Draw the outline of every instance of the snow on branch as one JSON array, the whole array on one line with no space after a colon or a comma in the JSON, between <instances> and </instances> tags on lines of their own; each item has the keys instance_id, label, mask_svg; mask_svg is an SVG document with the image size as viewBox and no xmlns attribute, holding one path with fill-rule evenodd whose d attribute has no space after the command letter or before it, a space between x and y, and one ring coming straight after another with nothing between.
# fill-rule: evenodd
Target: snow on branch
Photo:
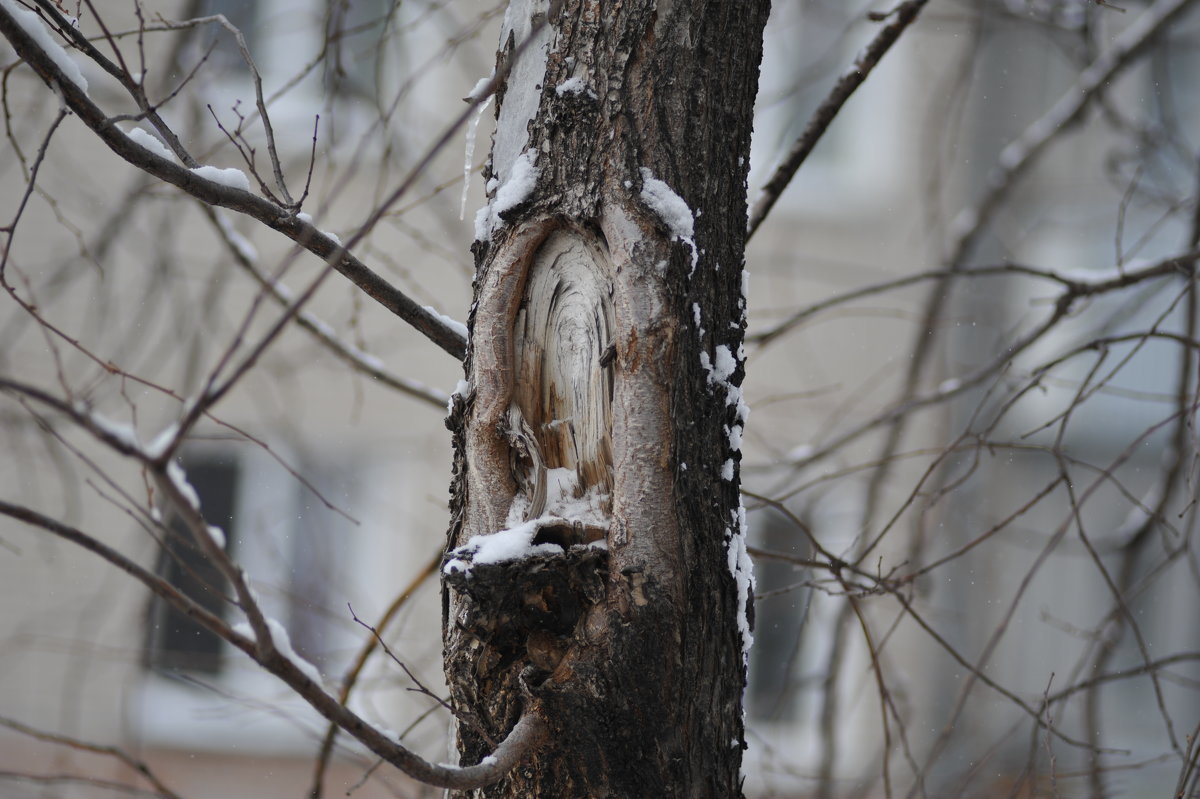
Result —
<instances>
[{"instance_id":1,"label":"snow on branch","mask_svg":"<svg viewBox=\"0 0 1200 799\"><path fill-rule=\"evenodd\" d=\"M159 139L139 127L135 127L126 132L126 135L134 142L140 146L151 151L163 158L170 161L174 161L174 155L166 145L162 143Z\"/></svg>"},{"instance_id":2,"label":"snow on branch","mask_svg":"<svg viewBox=\"0 0 1200 799\"><path fill-rule=\"evenodd\" d=\"M284 626L264 614L242 568L223 550L222 542L202 515L198 499L177 462L156 458L139 445L131 429L98 416L85 406L69 403L39 389L0 377L0 388L62 412L118 452L137 459L150 474L159 491L191 534L204 556L222 573L234 590L237 604L246 616L248 624L240 628L231 627L164 580L88 534L32 510L0 500L0 513L41 529L95 553L146 585L150 590L213 633L231 643L285 683L329 721L337 724L382 758L422 783L465 791L489 784L503 777L545 735L545 725L537 715L527 711L493 753L476 766L462 767L429 763L365 721L324 689L318 670L295 654ZM167 448L160 443L178 434L170 428L156 438L155 448Z\"/></svg>"},{"instance_id":3,"label":"snow on branch","mask_svg":"<svg viewBox=\"0 0 1200 799\"><path fill-rule=\"evenodd\" d=\"M272 644L282 656L290 660L312 681L317 684L322 684L322 677L317 667L299 655L292 645L289 634L283 624L271 617L265 617ZM253 631L248 623L240 623L233 626L233 630L249 638L253 638Z\"/></svg>"},{"instance_id":4,"label":"snow on branch","mask_svg":"<svg viewBox=\"0 0 1200 799\"><path fill-rule=\"evenodd\" d=\"M250 184L246 174L239 169L233 168L221 168L210 166L200 166L189 170L194 174L202 178L227 187L247 192L250 192Z\"/></svg>"},{"instance_id":5,"label":"snow on branch","mask_svg":"<svg viewBox=\"0 0 1200 799\"><path fill-rule=\"evenodd\" d=\"M328 324L309 311L299 310L295 317L296 323L311 334L338 357L358 370L391 387L441 409L446 406L449 398L444 392L390 371L377 356L364 351L340 338ZM234 260L279 303L286 307L294 300L294 294L289 288L266 274L259 265L257 254L252 245L236 231L222 212L209 206L202 206L204 212L234 256ZM439 317L440 321L466 339L466 328L456 321L440 314L427 306L422 306L426 311Z\"/></svg>"},{"instance_id":6,"label":"snow on branch","mask_svg":"<svg viewBox=\"0 0 1200 799\"><path fill-rule=\"evenodd\" d=\"M469 573L473 564L501 563L544 554L560 554L564 549L556 543L533 543L539 528L544 525L544 520L538 519L490 534L474 536L464 545L452 551L443 569L446 574L461 572Z\"/></svg>"},{"instance_id":7,"label":"snow on branch","mask_svg":"<svg viewBox=\"0 0 1200 799\"><path fill-rule=\"evenodd\" d=\"M0 31L10 42L20 57L48 82L57 87L65 105L116 154L132 165L182 190L205 204L228 208L251 217L286 236L310 252L327 261L333 268L390 311L404 320L448 353L460 360L465 356L466 341L462 336L364 264L344 246L299 218L285 207L244 190L236 176L227 173L215 174L189 158L181 165L165 159L157 149L136 141L116 126L118 118L107 115L67 73L36 37L18 23L10 7L14 0L5 0L0 7ZM103 56L82 37L89 56L110 73L127 79L126 73ZM169 128L155 113L148 116L177 153L186 154ZM62 17L52 8L46 12L58 21ZM373 215L373 220L381 217L386 204ZM401 189L416 179L414 173ZM369 222L356 238L371 227Z\"/></svg>"},{"instance_id":8,"label":"snow on branch","mask_svg":"<svg viewBox=\"0 0 1200 799\"><path fill-rule=\"evenodd\" d=\"M54 38L47 26L39 19L36 13L19 5L15 0L0 0L0 10L8 15L36 44L55 65L63 77L86 95L88 88L88 84L82 73L78 64Z\"/></svg>"}]
</instances>

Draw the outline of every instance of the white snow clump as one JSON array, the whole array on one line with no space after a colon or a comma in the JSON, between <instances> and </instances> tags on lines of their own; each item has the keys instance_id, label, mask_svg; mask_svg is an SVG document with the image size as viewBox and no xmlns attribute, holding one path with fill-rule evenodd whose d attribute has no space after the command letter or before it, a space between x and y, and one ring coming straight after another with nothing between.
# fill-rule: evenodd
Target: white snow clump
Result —
<instances>
[{"instance_id":1,"label":"white snow clump","mask_svg":"<svg viewBox=\"0 0 1200 799\"><path fill-rule=\"evenodd\" d=\"M538 530L545 520L535 519L495 533L473 536L464 545L453 551L455 556L444 565L443 572L447 574L470 571L471 565L493 564L522 559L534 555L563 553L562 547L555 543L532 544ZM470 562L462 559L469 556Z\"/></svg>"},{"instance_id":2,"label":"white snow clump","mask_svg":"<svg viewBox=\"0 0 1200 799\"><path fill-rule=\"evenodd\" d=\"M659 216L674 236L689 246L692 252L692 265L689 278L694 271L698 263L699 254L695 243L694 232L694 216L688 204L664 182L654 177L650 169L644 167L640 169L643 184L640 194L642 201Z\"/></svg>"},{"instance_id":3,"label":"white snow clump","mask_svg":"<svg viewBox=\"0 0 1200 799\"><path fill-rule=\"evenodd\" d=\"M125 134L135 143L144 148L165 159L173 162L175 159L173 154L169 148L155 136L138 127L134 127Z\"/></svg>"},{"instance_id":4,"label":"white snow clump","mask_svg":"<svg viewBox=\"0 0 1200 799\"><path fill-rule=\"evenodd\" d=\"M494 199L480 209L475 218L475 237L477 241L490 241L494 232L505 224L500 215L514 208L526 200L535 188L539 173L535 163L537 152L531 149L522 153L513 164L509 176L498 186Z\"/></svg>"},{"instance_id":5,"label":"white snow clump","mask_svg":"<svg viewBox=\"0 0 1200 799\"><path fill-rule=\"evenodd\" d=\"M14 0L0 0L0 5L35 42L55 64L68 80L86 94L88 90L88 84L82 73L78 64L55 39L49 29L42 22L36 13L21 6Z\"/></svg>"},{"instance_id":6,"label":"white snow clump","mask_svg":"<svg viewBox=\"0 0 1200 799\"><path fill-rule=\"evenodd\" d=\"M245 173L236 168L230 168L224 169L211 166L201 166L190 170L199 177L232 188L248 192L251 191L249 181Z\"/></svg>"}]
</instances>

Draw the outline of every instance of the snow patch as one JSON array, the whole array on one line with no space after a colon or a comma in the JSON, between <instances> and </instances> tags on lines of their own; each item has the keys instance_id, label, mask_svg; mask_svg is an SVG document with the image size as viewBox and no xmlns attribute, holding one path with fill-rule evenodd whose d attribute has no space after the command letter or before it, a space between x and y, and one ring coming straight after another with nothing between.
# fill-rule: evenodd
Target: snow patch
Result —
<instances>
[{"instance_id":1,"label":"snow patch","mask_svg":"<svg viewBox=\"0 0 1200 799\"><path fill-rule=\"evenodd\" d=\"M423 309L436 318L444 325L466 339L468 334L466 325L450 317L440 313L431 306L425 305Z\"/></svg>"},{"instance_id":2,"label":"snow patch","mask_svg":"<svg viewBox=\"0 0 1200 799\"><path fill-rule=\"evenodd\" d=\"M308 322L317 333L324 338L329 339L337 339L336 331L327 323L322 319L314 317L309 317Z\"/></svg>"},{"instance_id":3,"label":"snow patch","mask_svg":"<svg viewBox=\"0 0 1200 799\"><path fill-rule=\"evenodd\" d=\"M1071 268L1059 271L1058 275L1064 279L1083 284L1097 284L1124 277L1128 271L1137 271L1153 265L1153 261L1138 258L1124 263L1115 264L1106 268L1085 267L1081 268Z\"/></svg>"},{"instance_id":4,"label":"snow patch","mask_svg":"<svg viewBox=\"0 0 1200 799\"><path fill-rule=\"evenodd\" d=\"M174 155L167 146L154 135L138 127L135 127L126 132L127 137L140 146L169 161L175 162Z\"/></svg>"},{"instance_id":5,"label":"snow patch","mask_svg":"<svg viewBox=\"0 0 1200 799\"><path fill-rule=\"evenodd\" d=\"M730 349L727 345L718 345L715 349L715 360L712 371L710 374L710 382L727 382L737 368L737 361L734 357Z\"/></svg>"},{"instance_id":6,"label":"snow patch","mask_svg":"<svg viewBox=\"0 0 1200 799\"><path fill-rule=\"evenodd\" d=\"M472 536L466 544L452 552L453 557L443 567L443 573L469 572L472 565L503 563L543 554L558 554L563 552L562 547L554 543L532 544L538 529L545 524L546 518L539 518L491 534ZM463 558L469 558L469 563Z\"/></svg>"},{"instance_id":7,"label":"snow patch","mask_svg":"<svg viewBox=\"0 0 1200 799\"><path fill-rule=\"evenodd\" d=\"M200 506L198 494L188 481L184 470L178 462L172 460L167 463L166 470L167 476L192 509L199 512Z\"/></svg>"},{"instance_id":8,"label":"snow patch","mask_svg":"<svg viewBox=\"0 0 1200 799\"><path fill-rule=\"evenodd\" d=\"M472 388L470 381L463 379L459 379L455 387L447 401L447 413L453 413L455 398L457 397L465 399L469 394Z\"/></svg>"},{"instance_id":9,"label":"snow patch","mask_svg":"<svg viewBox=\"0 0 1200 799\"><path fill-rule=\"evenodd\" d=\"M581 77L573 77L564 81L555 87L555 91L557 96L561 97L565 95L578 95L585 94L592 99L597 99L597 95L585 82Z\"/></svg>"},{"instance_id":10,"label":"snow patch","mask_svg":"<svg viewBox=\"0 0 1200 799\"><path fill-rule=\"evenodd\" d=\"M643 182L640 197L644 204L657 214L674 236L689 246L692 252L692 265L689 278L698 264L699 256L694 237L694 216L688 204L664 182L654 177L650 169L643 167L639 169Z\"/></svg>"},{"instance_id":11,"label":"snow patch","mask_svg":"<svg viewBox=\"0 0 1200 799\"><path fill-rule=\"evenodd\" d=\"M961 380L957 378L951 378L944 381L938 386L937 391L940 394L948 394L957 390L961 385Z\"/></svg>"},{"instance_id":12,"label":"snow patch","mask_svg":"<svg viewBox=\"0 0 1200 799\"><path fill-rule=\"evenodd\" d=\"M209 535L219 548L224 549L226 545L226 537L222 529L213 525L208 525L207 530Z\"/></svg>"},{"instance_id":13,"label":"snow patch","mask_svg":"<svg viewBox=\"0 0 1200 799\"><path fill-rule=\"evenodd\" d=\"M277 651L294 665L311 680L319 685L323 684L320 671L314 665L297 654L293 647L287 630L279 621L270 617L264 617L273 645ZM233 626L233 631L251 639L256 640L255 636L251 627L248 622L241 622Z\"/></svg>"},{"instance_id":14,"label":"snow patch","mask_svg":"<svg viewBox=\"0 0 1200 799\"><path fill-rule=\"evenodd\" d=\"M69 81L86 94L88 90L88 84L82 73L78 64L56 40L48 27L41 21L36 13L21 6L14 0L0 0L0 5L14 20L46 55L50 58Z\"/></svg>"},{"instance_id":15,"label":"snow patch","mask_svg":"<svg viewBox=\"0 0 1200 799\"><path fill-rule=\"evenodd\" d=\"M224 169L211 166L202 166L189 170L199 177L228 187L248 192L250 191L249 181L245 173L236 168L228 168Z\"/></svg>"},{"instance_id":16,"label":"snow patch","mask_svg":"<svg viewBox=\"0 0 1200 799\"><path fill-rule=\"evenodd\" d=\"M477 241L490 241L494 232L505 224L501 215L519 205L527 199L533 191L537 182L539 171L535 165L537 154L533 149L523 152L513 165L509 177L497 187L494 199L480 209L475 218L475 237Z\"/></svg>"},{"instance_id":17,"label":"snow patch","mask_svg":"<svg viewBox=\"0 0 1200 799\"><path fill-rule=\"evenodd\" d=\"M794 447L786 454L785 459L791 462L796 462L805 460L812 456L815 451L814 447L809 444L802 444Z\"/></svg>"},{"instance_id":18,"label":"snow patch","mask_svg":"<svg viewBox=\"0 0 1200 799\"><path fill-rule=\"evenodd\" d=\"M140 449L140 445L134 428L128 424L110 420L97 413L92 412L85 406L77 404L76 409L81 415L86 416L94 426L131 449Z\"/></svg>"},{"instance_id":19,"label":"snow patch","mask_svg":"<svg viewBox=\"0 0 1200 799\"><path fill-rule=\"evenodd\" d=\"M489 75L478 80L472 89L464 99L468 102L480 102L492 96L491 93L486 93L490 84L495 77L495 69L493 68Z\"/></svg>"},{"instance_id":20,"label":"snow patch","mask_svg":"<svg viewBox=\"0 0 1200 799\"><path fill-rule=\"evenodd\" d=\"M706 373L708 385L724 390L726 405L735 407L735 422L724 428L730 453L740 452L743 441L744 428L749 416L749 408L745 401L742 387L732 384L731 379L739 364L744 360L745 354L743 346L739 346L736 357L728 345L717 345L711 358L705 349L700 352L701 365ZM722 477L729 482L733 480L733 468L731 459L722 467Z\"/></svg>"},{"instance_id":21,"label":"snow patch","mask_svg":"<svg viewBox=\"0 0 1200 799\"><path fill-rule=\"evenodd\" d=\"M497 216L515 207L526 200L533 190L539 173L535 165L536 151L527 149L514 163L509 178L498 188L493 206Z\"/></svg>"},{"instance_id":22,"label":"snow patch","mask_svg":"<svg viewBox=\"0 0 1200 799\"><path fill-rule=\"evenodd\" d=\"M564 547L554 543L533 544L539 529L550 526L580 524L591 527L607 528L611 520L604 507L609 504L607 495L594 487L581 497L575 496L578 480L577 472L568 468L554 468L545 470L546 490L545 509L540 517L523 521L530 508L530 498L518 493L509 509L504 529L494 533L473 536L462 546L452 551L443 568L444 574L469 573L474 565L506 562L544 554L561 554ZM461 380L456 393L470 391L470 384ZM602 539L587 545L596 548L607 548L607 542Z\"/></svg>"},{"instance_id":23,"label":"snow patch","mask_svg":"<svg viewBox=\"0 0 1200 799\"><path fill-rule=\"evenodd\" d=\"M369 369L378 372L385 370L385 364L380 358L370 353L365 352L356 348L348 347L347 349L350 354L364 366Z\"/></svg>"},{"instance_id":24,"label":"snow patch","mask_svg":"<svg viewBox=\"0 0 1200 799\"><path fill-rule=\"evenodd\" d=\"M727 437L730 450L734 452L740 452L743 439L743 426L740 424L736 424L727 429Z\"/></svg>"},{"instance_id":25,"label":"snow patch","mask_svg":"<svg viewBox=\"0 0 1200 799\"><path fill-rule=\"evenodd\" d=\"M165 428L145 447L144 451L147 456L152 459L157 459L165 452L168 446L174 442L178 435L179 431L178 423L173 422Z\"/></svg>"},{"instance_id":26,"label":"snow patch","mask_svg":"<svg viewBox=\"0 0 1200 799\"><path fill-rule=\"evenodd\" d=\"M750 600L756 586L752 563L746 547L747 529L745 509L740 500L737 510L731 510L732 526L727 529L727 561L730 572L734 579L737 596L737 624L742 640L743 668L748 668L750 651L753 644L753 637L748 612Z\"/></svg>"},{"instance_id":27,"label":"snow patch","mask_svg":"<svg viewBox=\"0 0 1200 799\"><path fill-rule=\"evenodd\" d=\"M745 402L741 387L732 384L730 380L739 362L744 359L744 348L740 346L737 358L727 345L718 345L714 351L714 355L711 359L707 351L701 350L700 355L701 366L706 372L708 385L723 389L726 396L726 404L737 407L737 421L744 425L749 415L749 409Z\"/></svg>"}]
</instances>

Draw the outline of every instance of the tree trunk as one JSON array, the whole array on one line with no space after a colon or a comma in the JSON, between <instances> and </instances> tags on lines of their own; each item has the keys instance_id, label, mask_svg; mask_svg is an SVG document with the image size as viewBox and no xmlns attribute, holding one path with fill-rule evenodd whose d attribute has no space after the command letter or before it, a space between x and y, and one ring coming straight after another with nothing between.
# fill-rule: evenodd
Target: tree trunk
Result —
<instances>
[{"instance_id":1,"label":"tree trunk","mask_svg":"<svg viewBox=\"0 0 1200 799\"><path fill-rule=\"evenodd\" d=\"M489 202L477 217L476 278L465 386L455 395L450 418L456 449L449 550L443 574L445 660L463 764L479 762L526 711L539 713L550 731L546 742L502 782L477 793L489 797L740 797L739 772L744 741L741 705L750 635L752 587L738 487L739 444L747 410L741 400L746 170L767 0L697 2L565 0L559 3L514 0L505 18L498 64L514 63L498 92L497 126L489 169Z\"/></svg>"}]
</instances>

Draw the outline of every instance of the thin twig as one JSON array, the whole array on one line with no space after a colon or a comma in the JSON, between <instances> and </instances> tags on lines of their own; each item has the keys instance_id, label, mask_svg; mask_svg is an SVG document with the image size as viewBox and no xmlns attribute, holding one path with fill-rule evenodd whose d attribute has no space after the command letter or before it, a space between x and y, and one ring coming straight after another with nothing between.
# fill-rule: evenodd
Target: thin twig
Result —
<instances>
[{"instance_id":1,"label":"thin twig","mask_svg":"<svg viewBox=\"0 0 1200 799\"><path fill-rule=\"evenodd\" d=\"M380 617L376 625L377 630L384 631L397 614L407 603L423 583L436 573L442 559L443 550L439 549L425 566L396 597ZM380 644L380 634L376 633L364 642L358 653L342 678L338 698L343 704L347 703L367 663ZM309 792L310 799L320 799L323 793L324 777L339 727L331 723L327 728L315 760L313 777Z\"/></svg>"},{"instance_id":2,"label":"thin twig","mask_svg":"<svg viewBox=\"0 0 1200 799\"><path fill-rule=\"evenodd\" d=\"M272 643L269 635L256 641L236 632L221 619L198 605L164 580L93 537L35 511L0 500L0 513L44 530L93 552L137 579L189 617L252 657L257 663L283 681L325 718L335 722L373 752L416 780L430 785L458 790L470 790L496 782L511 770L534 748L542 744L547 733L547 726L534 712L524 712L506 738L479 765L458 767L432 764L390 738L332 697L291 660L279 653ZM257 608L251 599L248 614ZM265 621L260 617L259 622L265 631Z\"/></svg>"},{"instance_id":3,"label":"thin twig","mask_svg":"<svg viewBox=\"0 0 1200 799\"><path fill-rule=\"evenodd\" d=\"M107 756L116 759L136 772L148 782L162 799L181 799L179 795L166 786L151 770L146 763L134 757L119 747L99 744L60 734L41 730L7 717L0 717L0 725L19 733L42 741L67 747L73 749Z\"/></svg>"},{"instance_id":4,"label":"thin twig","mask_svg":"<svg viewBox=\"0 0 1200 799\"><path fill-rule=\"evenodd\" d=\"M68 107L115 153L131 164L206 203L225 207L245 214L288 237L325 261L367 294L457 359L464 358L466 342L463 336L362 263L350 250L412 185L450 139L450 134L458 128L454 125L436 142L384 204L377 207L370 220L342 245L278 205L256 195L209 180L138 145L117 129L112 118L107 115L78 87L63 75L60 69L4 10L0 8L0 31L10 42L19 55L45 79L57 87ZM156 129L166 137L169 126L156 124ZM101 54L89 52L88 56L108 62ZM169 146L176 138L172 132L168 138ZM111 65L113 71L120 73L119 67Z\"/></svg>"}]
</instances>

